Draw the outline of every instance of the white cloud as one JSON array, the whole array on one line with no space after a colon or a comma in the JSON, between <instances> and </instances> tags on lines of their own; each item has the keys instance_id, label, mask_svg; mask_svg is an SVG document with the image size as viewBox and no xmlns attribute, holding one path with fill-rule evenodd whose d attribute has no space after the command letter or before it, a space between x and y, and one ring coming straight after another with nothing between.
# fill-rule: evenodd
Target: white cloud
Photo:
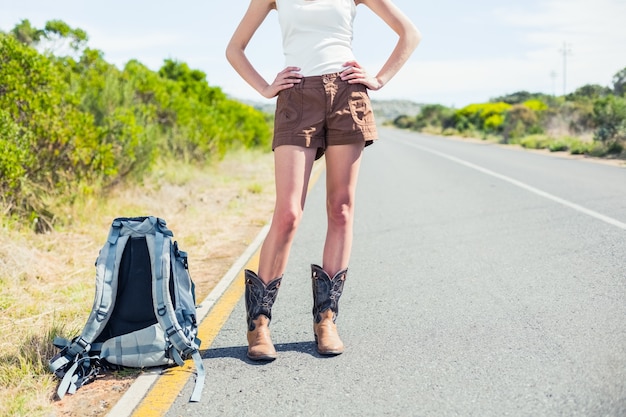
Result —
<instances>
[{"instance_id":1,"label":"white cloud","mask_svg":"<svg viewBox=\"0 0 626 417\"><path fill-rule=\"evenodd\" d=\"M476 59L411 62L381 91L373 94L380 98L389 98L400 97L422 102L431 103L435 102L446 105L460 107L473 102L484 102L494 97L520 90L539 91L549 91L551 87L551 81L549 69L540 62L508 58L495 58L491 59Z\"/></svg>"},{"instance_id":2,"label":"white cloud","mask_svg":"<svg viewBox=\"0 0 626 417\"><path fill-rule=\"evenodd\" d=\"M493 13L504 25L509 27L509 36L514 32L520 38L514 50L507 49L508 44L496 38L489 44L476 44L481 58L457 58L468 54L452 49L445 58L419 60L421 50L417 51L417 59L410 62L385 89L375 93L381 98L404 97L423 102L435 102L459 107L474 102L486 101L491 98L521 90L559 95L563 93L563 46L567 42L566 88L568 93L583 85L595 83L608 86L614 74L626 66L626 32L623 21L626 16L626 2L619 0L598 0L594 3L584 0L553 0L540 2L535 10L529 8L527 3L522 6L508 5L499 8ZM487 54L483 52L489 49L494 50Z\"/></svg>"},{"instance_id":3,"label":"white cloud","mask_svg":"<svg viewBox=\"0 0 626 417\"><path fill-rule=\"evenodd\" d=\"M539 9L533 12L517 8L500 9L498 14L503 21L526 31L525 37L531 50L528 54L529 60L550 63L558 71L561 81L563 73L563 50L568 49L567 61L568 65L567 75L569 90L590 83L609 85L612 75L626 66L626 30L624 30L624 19L626 15L626 2L619 0L597 0L593 2L585 0L553 0L540 3Z\"/></svg>"}]
</instances>

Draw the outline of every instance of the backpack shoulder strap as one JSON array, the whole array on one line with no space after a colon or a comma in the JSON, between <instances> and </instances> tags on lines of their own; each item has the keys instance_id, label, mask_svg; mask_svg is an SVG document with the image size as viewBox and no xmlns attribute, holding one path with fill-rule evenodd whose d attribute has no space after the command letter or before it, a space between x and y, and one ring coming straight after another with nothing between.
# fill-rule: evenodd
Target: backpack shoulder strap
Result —
<instances>
[{"instance_id":1,"label":"backpack shoulder strap","mask_svg":"<svg viewBox=\"0 0 626 417\"><path fill-rule=\"evenodd\" d=\"M148 249L152 260L153 284L153 302L157 320L164 330L168 339L172 345L170 355L181 367L184 363L182 357L192 357L196 366L197 374L195 387L190 401L195 402L200 400L205 378L205 371L199 351L199 346L192 340L186 336L177 319L170 292L170 280L172 276L172 266L171 249L172 245L171 234L166 235L158 227L154 236L147 236Z\"/></svg>"},{"instance_id":2,"label":"backpack shoulder strap","mask_svg":"<svg viewBox=\"0 0 626 417\"><path fill-rule=\"evenodd\" d=\"M100 334L108 322L116 299L119 265L123 251L128 240L128 236L119 236L123 225L121 219L115 219L112 224L107 241L101 250L96 262L96 290L92 310L80 335L70 342L64 339L56 338L54 344L62 350L49 361L49 369L58 377L63 379L57 390L57 394L61 399L68 392L73 392L98 373L93 364L98 358L98 351L93 349L92 343Z\"/></svg>"},{"instance_id":3,"label":"backpack shoulder strap","mask_svg":"<svg viewBox=\"0 0 626 417\"><path fill-rule=\"evenodd\" d=\"M130 236L120 236L123 225L119 219L115 219L110 230L107 242L104 246L96 263L96 295L92 311L82 332L81 337L90 343L97 338L100 333L109 321L113 307L116 301L119 273L119 268L123 252Z\"/></svg>"}]
</instances>

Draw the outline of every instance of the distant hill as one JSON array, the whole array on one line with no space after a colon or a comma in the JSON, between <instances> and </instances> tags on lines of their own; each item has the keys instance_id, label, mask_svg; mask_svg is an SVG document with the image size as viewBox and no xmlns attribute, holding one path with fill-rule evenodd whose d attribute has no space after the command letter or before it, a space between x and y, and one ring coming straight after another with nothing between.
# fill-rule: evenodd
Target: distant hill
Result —
<instances>
[{"instance_id":1,"label":"distant hill","mask_svg":"<svg viewBox=\"0 0 626 417\"><path fill-rule=\"evenodd\" d=\"M389 120L393 120L402 115L413 116L417 115L421 110L422 104L407 100L372 100L372 105L378 122L381 122Z\"/></svg>"},{"instance_id":2,"label":"distant hill","mask_svg":"<svg viewBox=\"0 0 626 417\"><path fill-rule=\"evenodd\" d=\"M420 112L422 106L423 105L409 100L372 100L372 104L378 122L383 122L389 120L393 120L400 115L415 116ZM247 100L238 100L243 103L251 106L263 112L273 114L275 110L275 101L266 103Z\"/></svg>"},{"instance_id":3,"label":"distant hill","mask_svg":"<svg viewBox=\"0 0 626 417\"><path fill-rule=\"evenodd\" d=\"M275 111L275 100L274 100L270 102L260 102L252 100L240 99L234 98L232 99L237 100L258 110L266 113L273 114Z\"/></svg>"}]
</instances>

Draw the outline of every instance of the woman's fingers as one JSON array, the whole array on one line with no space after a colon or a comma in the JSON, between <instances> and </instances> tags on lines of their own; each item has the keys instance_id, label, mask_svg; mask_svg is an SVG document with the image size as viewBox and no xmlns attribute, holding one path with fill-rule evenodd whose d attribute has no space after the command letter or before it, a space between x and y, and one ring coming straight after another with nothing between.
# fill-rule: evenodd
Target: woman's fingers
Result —
<instances>
[{"instance_id":1,"label":"woman's fingers","mask_svg":"<svg viewBox=\"0 0 626 417\"><path fill-rule=\"evenodd\" d=\"M369 89L374 90L378 90L381 86L379 80L374 77L370 76L360 64L356 61L348 61L343 65L348 68L341 72L341 79L351 84L360 83L364 85Z\"/></svg>"},{"instance_id":2,"label":"woman's fingers","mask_svg":"<svg viewBox=\"0 0 626 417\"><path fill-rule=\"evenodd\" d=\"M292 88L295 84L300 83L302 76L299 72L301 68L297 67L290 66L285 68L277 74L273 82L267 87L263 93L264 97L270 98L274 97L281 91L290 88Z\"/></svg>"}]
</instances>

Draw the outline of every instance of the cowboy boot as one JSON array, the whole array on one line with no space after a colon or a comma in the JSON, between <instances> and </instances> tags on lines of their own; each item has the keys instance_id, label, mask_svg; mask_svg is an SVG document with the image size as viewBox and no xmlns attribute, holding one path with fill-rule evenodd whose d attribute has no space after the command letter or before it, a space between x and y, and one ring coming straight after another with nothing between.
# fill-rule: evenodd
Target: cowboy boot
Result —
<instances>
[{"instance_id":1,"label":"cowboy boot","mask_svg":"<svg viewBox=\"0 0 626 417\"><path fill-rule=\"evenodd\" d=\"M248 344L247 357L253 360L264 361L271 361L276 359L276 351L270 337L269 325L271 320L271 309L276 299L282 276L273 280L269 284L265 285L261 279L253 272L249 270L245 270L245 299L247 315L247 323L248 327L247 336Z\"/></svg>"},{"instance_id":2,"label":"cowboy boot","mask_svg":"<svg viewBox=\"0 0 626 417\"><path fill-rule=\"evenodd\" d=\"M338 355L344 352L344 346L338 334L335 322L338 314L338 302L342 292L347 273L347 269L340 271L331 279L327 273L320 267L316 265L311 265L312 271L312 282L314 303L313 308L314 328L314 332L318 353L322 355Z\"/></svg>"}]
</instances>

